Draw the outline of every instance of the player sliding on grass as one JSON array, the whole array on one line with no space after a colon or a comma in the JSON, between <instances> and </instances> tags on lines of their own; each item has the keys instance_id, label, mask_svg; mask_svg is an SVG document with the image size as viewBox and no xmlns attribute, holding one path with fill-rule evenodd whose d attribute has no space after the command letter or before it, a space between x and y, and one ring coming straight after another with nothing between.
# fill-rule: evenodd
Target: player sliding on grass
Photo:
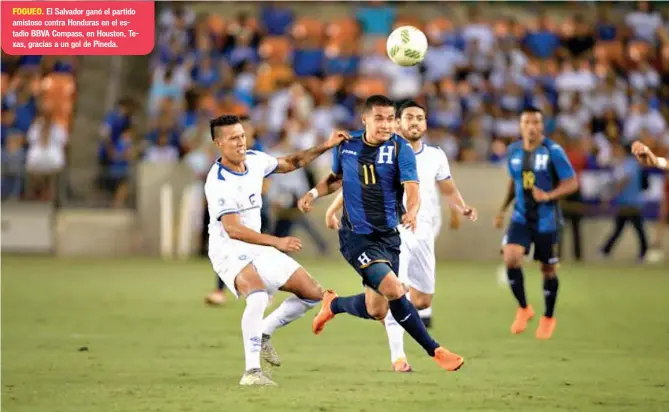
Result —
<instances>
[{"instance_id":1,"label":"player sliding on grass","mask_svg":"<svg viewBox=\"0 0 669 412\"><path fill-rule=\"evenodd\" d=\"M632 145L632 152L639 162L645 166L649 167L653 167L666 170L669 170L668 162L666 158L658 157L652 152L648 146L639 141L635 141Z\"/></svg>"},{"instance_id":2,"label":"player sliding on grass","mask_svg":"<svg viewBox=\"0 0 669 412\"><path fill-rule=\"evenodd\" d=\"M495 226L501 228L506 210L515 197L515 202L510 224L503 241L503 255L509 283L519 305L510 331L514 334L519 334L526 329L528 321L534 317L534 311L526 301L522 268L523 256L529 253L530 245L534 244L534 259L540 261L544 280L545 314L540 320L536 335L536 339L549 339L557 326L554 311L558 289L558 280L556 268L559 259L557 253L562 217L557 200L578 190L578 181L574 171L563 150L559 145L543 136L543 115L538 109L530 108L521 112L520 127L522 140L509 145L507 153L507 167L511 178L506 199L499 213L495 219Z\"/></svg>"},{"instance_id":3,"label":"player sliding on grass","mask_svg":"<svg viewBox=\"0 0 669 412\"><path fill-rule=\"evenodd\" d=\"M398 109L397 118L400 134L411 144L416 157L417 174L420 181L420 190L421 206L418 213L415 233L399 226L401 240L398 276L401 282L409 288L409 299L419 312L431 307L435 289L435 271L436 261L434 247L439 225L434 224L440 220L441 209L439 198L440 194L446 196L452 207L474 222L477 218L476 210L466 205L452 178L448 161L444 152L439 148L427 145L422 141L427 128L425 109L413 101L407 101ZM390 312L385 320L391 355L392 370L399 372L410 372L412 368L408 362L404 349L404 329L400 326ZM336 215L343 207L343 196L341 191L326 212L326 225L332 229L339 229L339 222Z\"/></svg>"},{"instance_id":4,"label":"player sliding on grass","mask_svg":"<svg viewBox=\"0 0 669 412\"><path fill-rule=\"evenodd\" d=\"M304 212L309 212L316 197L331 194L343 186L344 212L339 236L341 253L362 278L365 289L364 293L348 297L339 297L331 291L325 293L320 311L314 319L312 329L315 334L320 334L326 323L337 314L345 312L360 318L381 320L385 318L389 309L395 319L423 348L442 368L452 371L459 369L464 364L464 359L440 346L428 333L415 308L408 300L403 286L396 275L399 269L400 237L397 227L400 222L413 232L416 228L417 215L420 205L420 198L415 154L411 146L403 139L393 133L395 122L395 110L392 101L385 96L375 95L366 99L362 120L366 130L352 133L350 140L342 143L335 149L332 173L299 200L299 207ZM404 190L407 198L405 211L402 203Z\"/></svg>"},{"instance_id":5,"label":"player sliding on grass","mask_svg":"<svg viewBox=\"0 0 669 412\"><path fill-rule=\"evenodd\" d=\"M224 115L211 121L210 126L212 138L221 156L212 167L205 182L205 191L210 217L209 232L210 236L209 255L214 270L235 296L242 295L246 300L246 305L241 321L246 370L240 381L240 385L275 385L261 370L260 363L261 351L264 359L271 364L279 366L280 361L270 343L270 336L277 329L299 318L322 299L324 291L305 269L283 252L296 252L302 249L301 241L294 237L280 238L260 233L261 219L260 214L263 179L272 173L287 173L305 166L326 151L338 145L348 137L345 133L334 132L326 142L313 148L276 159L264 153L247 149L244 129L236 116ZM266 318L262 319L270 296L279 290L294 293Z\"/></svg>"}]
</instances>

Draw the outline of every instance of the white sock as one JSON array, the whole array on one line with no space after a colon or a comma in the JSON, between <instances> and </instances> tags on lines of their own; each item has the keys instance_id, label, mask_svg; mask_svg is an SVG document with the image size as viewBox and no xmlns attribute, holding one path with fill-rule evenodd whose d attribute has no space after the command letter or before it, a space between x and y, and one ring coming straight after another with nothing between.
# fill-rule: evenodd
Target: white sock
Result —
<instances>
[{"instance_id":1,"label":"white sock","mask_svg":"<svg viewBox=\"0 0 669 412\"><path fill-rule=\"evenodd\" d=\"M294 321L302 317L309 310L318 304L320 301L301 299L294 295L291 295L281 303L282 304L273 311L263 320L262 327L263 334L267 335L271 335L279 328L285 326Z\"/></svg>"},{"instance_id":2,"label":"white sock","mask_svg":"<svg viewBox=\"0 0 669 412\"><path fill-rule=\"evenodd\" d=\"M421 319L428 318L432 316L432 308L431 306L429 307L418 311L418 312Z\"/></svg>"},{"instance_id":3,"label":"white sock","mask_svg":"<svg viewBox=\"0 0 669 412\"><path fill-rule=\"evenodd\" d=\"M268 304L269 297L266 291L262 290L258 290L253 292L246 297L246 306L241 319L241 325L245 355L246 371L253 369L260 369L260 356L262 328L262 322L265 310Z\"/></svg>"},{"instance_id":4,"label":"white sock","mask_svg":"<svg viewBox=\"0 0 669 412\"><path fill-rule=\"evenodd\" d=\"M394 318L389 310L388 313L384 321L389 342L391 362L394 362L401 358L406 358L404 350L404 341L403 341L405 330Z\"/></svg>"}]
</instances>

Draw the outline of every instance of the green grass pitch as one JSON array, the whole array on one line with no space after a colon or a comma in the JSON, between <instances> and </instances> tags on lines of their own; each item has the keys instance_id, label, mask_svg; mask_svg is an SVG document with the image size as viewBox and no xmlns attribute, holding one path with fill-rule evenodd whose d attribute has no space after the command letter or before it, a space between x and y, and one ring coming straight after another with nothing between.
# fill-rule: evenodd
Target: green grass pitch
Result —
<instances>
[{"instance_id":1,"label":"green grass pitch","mask_svg":"<svg viewBox=\"0 0 669 412\"><path fill-rule=\"evenodd\" d=\"M385 332L380 324L339 315L318 338L310 333L310 322L314 312L276 333L274 343L285 365L272 371L279 388L241 388L237 385L243 369L240 323L243 302L232 302L223 308L204 307L203 297L213 284L213 275L207 261L172 263L148 260L102 260L72 261L47 258L3 256L2 265L2 412L157 411L220 411L229 412L274 411L336 412L345 411L643 411L669 411L669 272L666 268L563 265L557 310L558 326L552 341L534 340L535 319L524 336L511 336L508 329L515 309L510 291L496 283L495 264L439 262L434 335L444 345L468 359L461 372L443 372L407 337L407 349L415 374L391 373ZM342 295L360 291L358 276L342 261L310 261L302 262L325 286L334 288ZM530 302L541 312L543 303L538 267L526 266L526 286Z\"/></svg>"}]
</instances>

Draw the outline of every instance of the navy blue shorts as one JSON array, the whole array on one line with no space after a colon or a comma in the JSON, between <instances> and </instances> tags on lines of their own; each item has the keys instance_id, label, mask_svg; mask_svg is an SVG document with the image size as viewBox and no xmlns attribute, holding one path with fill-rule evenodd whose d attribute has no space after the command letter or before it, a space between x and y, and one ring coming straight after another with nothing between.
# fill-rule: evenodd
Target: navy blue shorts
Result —
<instances>
[{"instance_id":1,"label":"navy blue shorts","mask_svg":"<svg viewBox=\"0 0 669 412\"><path fill-rule=\"evenodd\" d=\"M339 232L340 251L343 256L362 278L362 284L377 290L381 282L387 273L387 264L397 276L399 269L399 264L400 246L401 242L399 232L395 230L385 233L361 234L357 234L353 232L348 228L343 227ZM377 265L381 263L384 265Z\"/></svg>"},{"instance_id":2,"label":"navy blue shorts","mask_svg":"<svg viewBox=\"0 0 669 412\"><path fill-rule=\"evenodd\" d=\"M526 254L530 254L530 246L534 245L534 260L539 261L545 264L556 264L559 260L558 248L559 242L559 232L555 231L551 232L539 232L534 228L528 225L511 222L503 239L502 245L511 244L515 244L523 246Z\"/></svg>"}]
</instances>

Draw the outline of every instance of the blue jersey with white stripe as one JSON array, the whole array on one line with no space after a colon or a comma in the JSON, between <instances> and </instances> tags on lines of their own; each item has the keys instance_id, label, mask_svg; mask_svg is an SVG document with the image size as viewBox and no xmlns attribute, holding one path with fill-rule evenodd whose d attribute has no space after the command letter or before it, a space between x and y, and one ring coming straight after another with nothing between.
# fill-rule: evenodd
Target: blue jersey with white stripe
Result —
<instances>
[{"instance_id":1,"label":"blue jersey with white stripe","mask_svg":"<svg viewBox=\"0 0 669 412\"><path fill-rule=\"evenodd\" d=\"M575 173L563 149L556 143L545 137L538 148L531 152L524 150L522 141L515 142L508 147L507 156L508 172L514 183L515 199L512 222L523 224L533 227L539 232L555 232L562 226L562 216L557 200L540 203L535 201L531 191L535 186L543 191L548 192L556 188L562 180L573 178Z\"/></svg>"},{"instance_id":2,"label":"blue jersey with white stripe","mask_svg":"<svg viewBox=\"0 0 669 412\"><path fill-rule=\"evenodd\" d=\"M332 172L336 175L342 175L343 181L344 212L342 222L355 233L360 234L382 233L394 230L399 224L403 209L402 200L404 192L402 184L408 182L418 182L415 154L411 146L400 136L393 134L389 140L378 145L373 145L365 141L364 131L351 132L351 139L340 144L333 152Z\"/></svg>"}]
</instances>

